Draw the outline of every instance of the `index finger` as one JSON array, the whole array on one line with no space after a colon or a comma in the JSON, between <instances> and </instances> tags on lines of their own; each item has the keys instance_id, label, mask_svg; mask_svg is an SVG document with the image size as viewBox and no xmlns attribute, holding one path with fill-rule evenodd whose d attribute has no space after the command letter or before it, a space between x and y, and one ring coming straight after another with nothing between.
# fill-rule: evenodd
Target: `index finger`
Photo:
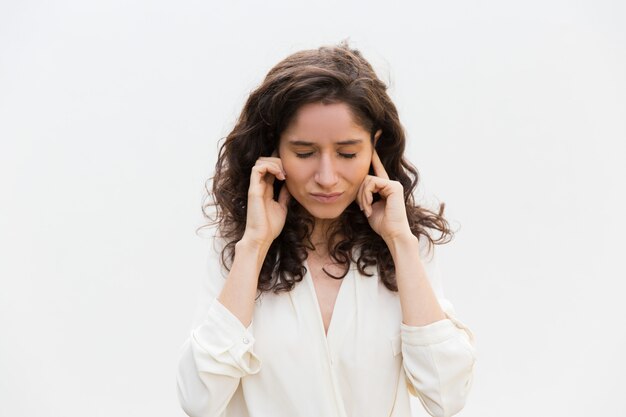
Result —
<instances>
[{"instance_id":1,"label":"index finger","mask_svg":"<svg viewBox=\"0 0 626 417\"><path fill-rule=\"evenodd\" d=\"M372 164L374 172L376 176L385 179L389 179L389 177L380 159L376 150L375 148L372 155Z\"/></svg>"}]
</instances>

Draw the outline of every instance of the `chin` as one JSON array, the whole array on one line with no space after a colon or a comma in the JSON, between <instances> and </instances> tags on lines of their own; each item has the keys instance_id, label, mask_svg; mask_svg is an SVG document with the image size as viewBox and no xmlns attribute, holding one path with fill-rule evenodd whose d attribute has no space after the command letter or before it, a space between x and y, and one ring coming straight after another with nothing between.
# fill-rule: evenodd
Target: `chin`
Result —
<instances>
[{"instance_id":1,"label":"chin","mask_svg":"<svg viewBox=\"0 0 626 417\"><path fill-rule=\"evenodd\" d=\"M311 215L317 219L325 219L330 220L339 218L344 211L348 207L344 207L345 206L341 205L337 206L319 207L311 207L303 206Z\"/></svg>"}]
</instances>

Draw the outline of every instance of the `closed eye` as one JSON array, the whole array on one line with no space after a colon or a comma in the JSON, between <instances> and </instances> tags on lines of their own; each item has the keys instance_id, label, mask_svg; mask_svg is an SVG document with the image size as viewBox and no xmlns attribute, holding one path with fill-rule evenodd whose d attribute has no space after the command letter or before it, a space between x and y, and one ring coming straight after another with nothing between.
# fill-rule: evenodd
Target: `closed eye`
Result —
<instances>
[{"instance_id":1,"label":"closed eye","mask_svg":"<svg viewBox=\"0 0 626 417\"><path fill-rule=\"evenodd\" d=\"M348 154L350 153L339 153L340 156L347 159L351 159L356 157L356 153ZM299 158L306 158L310 157L313 153L314 152L311 152L307 153L296 153L296 156Z\"/></svg>"}]
</instances>

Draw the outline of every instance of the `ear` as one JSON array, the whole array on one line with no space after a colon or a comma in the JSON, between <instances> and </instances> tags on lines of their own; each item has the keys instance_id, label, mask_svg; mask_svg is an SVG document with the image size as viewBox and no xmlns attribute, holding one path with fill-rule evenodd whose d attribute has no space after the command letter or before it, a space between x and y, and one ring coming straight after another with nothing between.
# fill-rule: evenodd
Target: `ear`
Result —
<instances>
[{"instance_id":1,"label":"ear","mask_svg":"<svg viewBox=\"0 0 626 417\"><path fill-rule=\"evenodd\" d=\"M382 130L380 129L375 133L374 138L374 147L376 147L376 145L382 133Z\"/></svg>"}]
</instances>

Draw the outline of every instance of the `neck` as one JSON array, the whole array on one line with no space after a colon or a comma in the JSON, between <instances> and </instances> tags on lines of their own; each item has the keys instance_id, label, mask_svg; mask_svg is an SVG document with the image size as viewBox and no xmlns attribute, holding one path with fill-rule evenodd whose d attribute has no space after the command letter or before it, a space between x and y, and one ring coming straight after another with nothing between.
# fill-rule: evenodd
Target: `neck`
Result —
<instances>
[{"instance_id":1,"label":"neck","mask_svg":"<svg viewBox=\"0 0 626 417\"><path fill-rule=\"evenodd\" d=\"M319 256L324 256L328 254L329 248L333 242L330 242L329 239L328 232L333 224L334 220L330 219L316 219L315 225L311 235L311 241L315 248L314 252Z\"/></svg>"}]
</instances>

